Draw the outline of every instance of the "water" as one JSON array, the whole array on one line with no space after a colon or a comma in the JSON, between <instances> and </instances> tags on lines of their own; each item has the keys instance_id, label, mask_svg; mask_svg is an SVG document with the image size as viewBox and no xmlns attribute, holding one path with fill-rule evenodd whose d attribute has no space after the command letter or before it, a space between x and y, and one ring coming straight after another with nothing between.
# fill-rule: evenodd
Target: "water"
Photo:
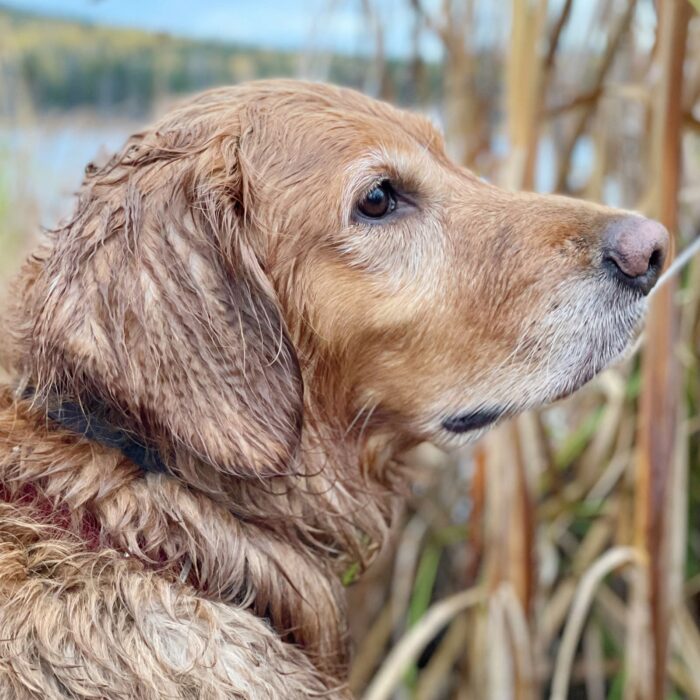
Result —
<instances>
[{"instance_id":1,"label":"water","mask_svg":"<svg viewBox=\"0 0 700 700\"><path fill-rule=\"evenodd\" d=\"M39 224L46 227L54 226L59 220L70 213L76 193L80 186L86 164L95 159L102 159L119 148L130 134L138 130L140 125L123 120L100 120L94 116L74 115L64 117L41 120L26 126L0 125L0 162L5 178L3 184L10 202L35 206Z\"/></svg>"}]
</instances>

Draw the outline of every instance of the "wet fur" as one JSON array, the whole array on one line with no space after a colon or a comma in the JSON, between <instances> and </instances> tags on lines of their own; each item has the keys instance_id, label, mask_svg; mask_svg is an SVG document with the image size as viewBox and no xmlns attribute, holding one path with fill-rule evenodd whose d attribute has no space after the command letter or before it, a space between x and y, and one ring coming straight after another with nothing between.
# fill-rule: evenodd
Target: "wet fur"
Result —
<instances>
[{"instance_id":1,"label":"wet fur","mask_svg":"<svg viewBox=\"0 0 700 700\"><path fill-rule=\"evenodd\" d=\"M572 285L616 293L596 272L600 226L618 212L567 200L501 192L448 162L439 136L427 122L343 89L301 83L274 81L205 93L134 138L105 166L89 168L73 218L51 234L27 262L14 288L5 361L14 379L0 397L0 697L249 698L343 697L349 654L342 574L366 567L385 538L405 482L398 454L426 438L452 444L438 429L445 412L499 404L512 413L573 389L623 349L639 310L626 304L595 338L593 364L582 350L574 367L567 348L588 338L580 317L600 311L586 308ZM47 419L47 411L59 401L78 402L107 421L148 441L168 464L170 475L145 474L119 452L81 439ZM411 226L400 219L386 236L352 221L352 202L382 171L401 178L439 213L414 213ZM448 262L468 242L470 255L487 261L470 273ZM556 293L571 309L546 311ZM532 275L533 258L545 266ZM503 368L500 385L491 375Z\"/></svg>"}]
</instances>

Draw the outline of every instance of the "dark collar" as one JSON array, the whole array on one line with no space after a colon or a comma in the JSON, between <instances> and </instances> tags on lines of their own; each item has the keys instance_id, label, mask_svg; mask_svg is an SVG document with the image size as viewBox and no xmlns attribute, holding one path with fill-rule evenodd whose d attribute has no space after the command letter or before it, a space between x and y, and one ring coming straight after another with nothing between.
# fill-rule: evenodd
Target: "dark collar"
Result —
<instances>
[{"instance_id":1,"label":"dark collar","mask_svg":"<svg viewBox=\"0 0 700 700\"><path fill-rule=\"evenodd\" d=\"M138 466L145 472L168 473L167 467L156 449L148 446L142 441L128 432L111 424L97 413L80 404L72 402L62 402L50 407L47 412L49 418L70 431L88 440L109 448L121 450L122 454Z\"/></svg>"}]
</instances>

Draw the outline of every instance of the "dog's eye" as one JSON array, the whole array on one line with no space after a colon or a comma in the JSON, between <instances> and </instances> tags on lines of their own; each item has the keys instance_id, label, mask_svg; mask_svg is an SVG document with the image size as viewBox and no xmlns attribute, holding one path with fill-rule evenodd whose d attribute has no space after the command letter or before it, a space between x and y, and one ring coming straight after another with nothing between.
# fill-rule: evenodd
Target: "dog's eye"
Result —
<instances>
[{"instance_id":1,"label":"dog's eye","mask_svg":"<svg viewBox=\"0 0 700 700\"><path fill-rule=\"evenodd\" d=\"M380 219L386 216L395 210L396 206L396 199L390 184L388 181L384 181L374 186L369 192L367 192L358 204L358 211L365 217L371 219Z\"/></svg>"}]
</instances>

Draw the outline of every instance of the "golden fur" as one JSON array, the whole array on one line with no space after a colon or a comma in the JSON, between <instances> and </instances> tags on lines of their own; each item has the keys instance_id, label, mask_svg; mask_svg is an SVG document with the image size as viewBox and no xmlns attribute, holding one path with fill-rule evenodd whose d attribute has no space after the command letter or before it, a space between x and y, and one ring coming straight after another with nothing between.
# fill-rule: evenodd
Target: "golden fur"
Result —
<instances>
[{"instance_id":1,"label":"golden fur","mask_svg":"<svg viewBox=\"0 0 700 700\"><path fill-rule=\"evenodd\" d=\"M257 698L348 697L343 685L349 659L342 575L352 566L366 567L386 535L403 482L400 452L427 438L450 447L477 433L461 436L442 428L448 414L494 410L506 416L573 391L625 349L643 309L643 300L622 291L601 272L600 231L621 212L573 200L501 191L448 161L437 131L425 120L341 88L288 81L269 81L206 92L135 137L104 167L89 167L73 218L53 233L28 260L14 289L6 363L15 381L0 397L0 698ZM47 418L47 411L63 400L100 408L102 419L148 442L168 465L168 475L146 474L117 450L84 439ZM383 226L357 219L353 205L381 178L390 178L405 193L400 214Z\"/></svg>"}]
</instances>

